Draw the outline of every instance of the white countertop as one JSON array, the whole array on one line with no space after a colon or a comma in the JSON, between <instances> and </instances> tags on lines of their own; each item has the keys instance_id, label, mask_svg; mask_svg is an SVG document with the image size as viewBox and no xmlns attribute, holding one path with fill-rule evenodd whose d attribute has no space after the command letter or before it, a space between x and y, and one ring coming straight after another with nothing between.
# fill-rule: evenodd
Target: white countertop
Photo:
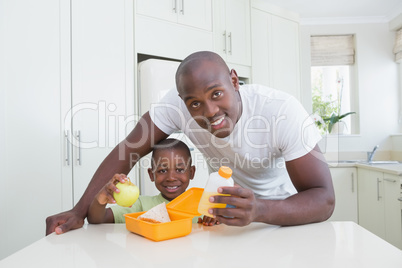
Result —
<instances>
[{"instance_id":1,"label":"white countertop","mask_svg":"<svg viewBox=\"0 0 402 268\"><path fill-rule=\"evenodd\" d=\"M335 168L354 167L363 168L386 173L393 174L398 176L402 176L402 163L396 164L374 164L372 165L364 163L358 161L345 163L346 162L333 162L329 161L327 165L331 168Z\"/></svg>"},{"instance_id":2,"label":"white countertop","mask_svg":"<svg viewBox=\"0 0 402 268\"><path fill-rule=\"evenodd\" d=\"M376 171L383 172L400 176L402 176L402 164L377 164L373 165L357 163L356 166L356 167L369 169L372 170Z\"/></svg>"},{"instance_id":3,"label":"white countertop","mask_svg":"<svg viewBox=\"0 0 402 268\"><path fill-rule=\"evenodd\" d=\"M281 227L258 223L253 223L246 227L234 227L223 225L208 227L193 223L192 233L184 237L158 242L154 242L128 231L124 224L114 224L86 225L82 228L60 235L52 234L0 261L0 267L155 267L254 267L258 266L267 267L310 267L388 267L402 267L402 251L376 236L353 222L325 222L292 227Z\"/></svg>"}]
</instances>

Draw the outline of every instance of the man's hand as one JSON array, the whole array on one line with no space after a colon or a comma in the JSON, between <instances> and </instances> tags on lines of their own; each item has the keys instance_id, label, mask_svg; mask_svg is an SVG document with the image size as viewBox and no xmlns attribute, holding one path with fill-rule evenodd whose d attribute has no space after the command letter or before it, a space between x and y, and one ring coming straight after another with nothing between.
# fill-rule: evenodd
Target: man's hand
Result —
<instances>
[{"instance_id":1,"label":"man's hand","mask_svg":"<svg viewBox=\"0 0 402 268\"><path fill-rule=\"evenodd\" d=\"M211 196L209 201L213 203L222 203L230 205L236 208L218 208L210 209L210 213L216 216L216 220L227 225L241 226L245 226L256 220L257 214L257 200L254 195L254 194L250 189L246 189L236 185L237 186L231 187L222 187L218 188L218 192L224 194L228 194L232 196Z\"/></svg>"},{"instance_id":2,"label":"man's hand","mask_svg":"<svg viewBox=\"0 0 402 268\"><path fill-rule=\"evenodd\" d=\"M83 226L84 222L84 218L73 210L69 210L69 211L64 212L51 216L47 217L46 222L46 235L48 235L54 232L56 232L56 234L61 234L71 230L80 228Z\"/></svg>"},{"instance_id":3,"label":"man's hand","mask_svg":"<svg viewBox=\"0 0 402 268\"><path fill-rule=\"evenodd\" d=\"M217 222L217 219L209 217L204 215L203 218L199 217L198 219L198 223L207 226L219 225L220 224L218 220Z\"/></svg>"}]
</instances>

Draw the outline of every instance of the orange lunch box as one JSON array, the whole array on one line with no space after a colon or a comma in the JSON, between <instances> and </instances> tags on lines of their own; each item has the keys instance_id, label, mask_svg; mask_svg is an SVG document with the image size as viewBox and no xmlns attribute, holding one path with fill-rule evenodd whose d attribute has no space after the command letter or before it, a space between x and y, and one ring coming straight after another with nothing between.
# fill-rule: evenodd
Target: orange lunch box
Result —
<instances>
[{"instance_id":1,"label":"orange lunch box","mask_svg":"<svg viewBox=\"0 0 402 268\"><path fill-rule=\"evenodd\" d=\"M202 215L198 213L198 206L204 189L194 187L186 191L174 199L166 205L171 222L161 223L151 223L137 219L138 216L142 215L146 211L125 214L126 226L127 229L132 232L138 234L154 241L160 241L185 236L192 232L192 218Z\"/></svg>"}]
</instances>

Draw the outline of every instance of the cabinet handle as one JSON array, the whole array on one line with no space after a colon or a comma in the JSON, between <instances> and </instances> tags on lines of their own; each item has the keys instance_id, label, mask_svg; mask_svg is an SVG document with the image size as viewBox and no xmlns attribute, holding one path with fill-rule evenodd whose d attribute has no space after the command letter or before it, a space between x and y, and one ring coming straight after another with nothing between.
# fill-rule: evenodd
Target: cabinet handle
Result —
<instances>
[{"instance_id":1,"label":"cabinet handle","mask_svg":"<svg viewBox=\"0 0 402 268\"><path fill-rule=\"evenodd\" d=\"M173 12L176 13L177 13L177 0L173 0L172 2L173 6Z\"/></svg>"},{"instance_id":2,"label":"cabinet handle","mask_svg":"<svg viewBox=\"0 0 402 268\"><path fill-rule=\"evenodd\" d=\"M351 174L352 188L352 193L354 193L354 173Z\"/></svg>"},{"instance_id":3,"label":"cabinet handle","mask_svg":"<svg viewBox=\"0 0 402 268\"><path fill-rule=\"evenodd\" d=\"M228 36L229 40L229 54L232 55L232 34L230 31Z\"/></svg>"},{"instance_id":4,"label":"cabinet handle","mask_svg":"<svg viewBox=\"0 0 402 268\"><path fill-rule=\"evenodd\" d=\"M377 178L377 201L379 201L381 197L380 198L379 188L380 180L381 179Z\"/></svg>"},{"instance_id":5,"label":"cabinet handle","mask_svg":"<svg viewBox=\"0 0 402 268\"><path fill-rule=\"evenodd\" d=\"M226 55L226 45L227 47L226 40L226 31L224 31L223 34L224 42L223 51Z\"/></svg>"},{"instance_id":6,"label":"cabinet handle","mask_svg":"<svg viewBox=\"0 0 402 268\"><path fill-rule=\"evenodd\" d=\"M77 164L80 165L81 165L82 161L81 160L81 147L80 142L81 136L80 131L77 131L76 137L78 144L78 149Z\"/></svg>"},{"instance_id":7,"label":"cabinet handle","mask_svg":"<svg viewBox=\"0 0 402 268\"><path fill-rule=\"evenodd\" d=\"M69 130L66 130L64 134L65 144L66 148L65 146L65 162L67 165L68 167L70 164L70 154L69 137Z\"/></svg>"},{"instance_id":8,"label":"cabinet handle","mask_svg":"<svg viewBox=\"0 0 402 268\"><path fill-rule=\"evenodd\" d=\"M184 0L181 0L181 10L180 11L183 16L184 14Z\"/></svg>"},{"instance_id":9,"label":"cabinet handle","mask_svg":"<svg viewBox=\"0 0 402 268\"><path fill-rule=\"evenodd\" d=\"M383 179L386 181L395 183L396 181L397 180L386 178Z\"/></svg>"}]
</instances>

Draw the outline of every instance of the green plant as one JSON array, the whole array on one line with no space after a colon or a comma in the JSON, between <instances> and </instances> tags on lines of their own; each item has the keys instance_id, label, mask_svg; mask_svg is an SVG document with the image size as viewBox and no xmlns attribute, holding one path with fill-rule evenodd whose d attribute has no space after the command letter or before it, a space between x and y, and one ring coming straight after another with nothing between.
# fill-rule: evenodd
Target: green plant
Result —
<instances>
[{"instance_id":1,"label":"green plant","mask_svg":"<svg viewBox=\"0 0 402 268\"><path fill-rule=\"evenodd\" d=\"M314 120L319 129L324 133L328 132L329 133L331 132L334 125L339 122L345 117L352 114L355 114L355 112L348 112L344 114L340 114L341 110L342 97L343 89L343 79L338 77L337 84L337 97L334 101L332 95L329 95L326 100L323 99L321 90L322 84L322 77L319 77L319 83L314 87L312 91L313 111L316 115L319 115L319 119L315 118Z\"/></svg>"},{"instance_id":2,"label":"green plant","mask_svg":"<svg viewBox=\"0 0 402 268\"><path fill-rule=\"evenodd\" d=\"M329 131L329 127L328 123L326 123L333 113L334 114L337 110L336 105L334 101L329 101L323 100L322 95L321 97L321 92L318 88L314 88L312 92L312 96L313 112L320 117L314 120L317 126L323 134ZM331 128L332 130L332 125Z\"/></svg>"},{"instance_id":3,"label":"green plant","mask_svg":"<svg viewBox=\"0 0 402 268\"><path fill-rule=\"evenodd\" d=\"M355 114L355 112L349 112L342 115L340 115L332 114L331 117L327 118L323 118L324 122L328 122L328 130L329 134L331 132L334 125L336 123L341 121L341 119L351 114Z\"/></svg>"}]
</instances>

